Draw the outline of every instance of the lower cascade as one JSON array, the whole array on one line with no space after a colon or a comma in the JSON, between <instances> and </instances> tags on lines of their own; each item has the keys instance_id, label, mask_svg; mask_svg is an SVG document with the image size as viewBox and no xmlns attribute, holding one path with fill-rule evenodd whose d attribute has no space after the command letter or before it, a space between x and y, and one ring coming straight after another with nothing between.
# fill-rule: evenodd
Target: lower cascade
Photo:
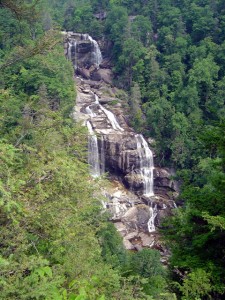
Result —
<instances>
[{"instance_id":1,"label":"lower cascade","mask_svg":"<svg viewBox=\"0 0 225 300\"><path fill-rule=\"evenodd\" d=\"M123 242L126 249L135 250L139 250L143 247L160 248L162 252L167 252L160 244L157 228L160 224L160 220L169 213L174 207L174 198L169 195L176 194L174 182L170 178L170 174L168 170L154 167L153 154L148 144L143 135L136 133L127 123L123 109L123 102L117 98L111 101L117 103L112 106L109 94L113 94L116 88L101 81L95 81L79 77L76 77L77 93L77 99L74 115L74 119L83 121L88 130L88 163L90 167L90 173L94 178L98 177L107 172L113 186L106 188L102 187L102 193L108 201L102 200L103 207L111 212L111 218L123 238ZM72 60L74 67L76 73L79 68L82 68L83 73L91 72L101 68L102 55L98 44L87 34L78 34L69 32L65 34L65 48L68 59ZM89 52L83 50L88 48Z\"/></svg>"},{"instance_id":2,"label":"lower cascade","mask_svg":"<svg viewBox=\"0 0 225 300\"><path fill-rule=\"evenodd\" d=\"M148 230L150 233L155 231L156 230L154 222L157 215L157 205L155 204L153 208L152 205L149 207L150 214L150 218L148 222Z\"/></svg>"},{"instance_id":3,"label":"lower cascade","mask_svg":"<svg viewBox=\"0 0 225 300\"><path fill-rule=\"evenodd\" d=\"M153 159L153 155L146 141L142 135L138 134L135 135L136 147L138 155L138 165L140 165L139 171L143 185L143 194L147 197L154 196L153 187L153 181L154 183L153 174L154 166ZM105 161L105 157L103 153L105 152L104 147L104 136L99 132L101 144L101 154L98 147L97 137L95 134L90 121L87 121L87 125L89 133L89 159L88 159L90 166L91 164L92 175L96 176L100 176L100 165ZM98 96L94 93L94 100L93 104L86 107L85 111L89 116L92 122L99 118L98 113L103 114L107 120L111 127L111 134L113 131L118 132L116 131L124 132L124 130L119 124L117 120L115 115L110 111L102 106L99 102ZM95 110L100 111L97 113L95 113L92 108L92 105L95 106Z\"/></svg>"},{"instance_id":4,"label":"lower cascade","mask_svg":"<svg viewBox=\"0 0 225 300\"><path fill-rule=\"evenodd\" d=\"M100 162L99 157L98 144L97 137L94 132L91 125L90 121L87 121L87 127L89 132L88 141L88 161L90 168L90 172L93 177L96 177L100 176Z\"/></svg>"},{"instance_id":5,"label":"lower cascade","mask_svg":"<svg viewBox=\"0 0 225 300\"><path fill-rule=\"evenodd\" d=\"M149 197L154 195L153 186L154 181L153 176L154 165L153 160L153 156L152 152L148 146L146 141L143 137L142 135L136 135L137 147L139 155L140 163L140 169L144 184L144 195Z\"/></svg>"}]
</instances>

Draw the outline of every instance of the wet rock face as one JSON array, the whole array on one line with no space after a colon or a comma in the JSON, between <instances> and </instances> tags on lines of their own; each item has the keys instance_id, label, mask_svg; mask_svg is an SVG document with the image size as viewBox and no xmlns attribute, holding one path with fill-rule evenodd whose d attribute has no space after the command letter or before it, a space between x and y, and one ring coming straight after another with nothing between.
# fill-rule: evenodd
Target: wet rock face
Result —
<instances>
[{"instance_id":1,"label":"wet rock face","mask_svg":"<svg viewBox=\"0 0 225 300\"><path fill-rule=\"evenodd\" d=\"M136 144L134 140L134 134L130 133L125 133L127 134L112 134L105 136L105 145L106 155L108 163L108 167L113 169L116 172L123 172L121 173L126 174L135 169L135 165L137 158Z\"/></svg>"},{"instance_id":2,"label":"wet rock face","mask_svg":"<svg viewBox=\"0 0 225 300\"><path fill-rule=\"evenodd\" d=\"M90 79L90 71L88 69L82 68L78 68L77 70L77 74L81 76L86 79Z\"/></svg>"},{"instance_id":3,"label":"wet rock face","mask_svg":"<svg viewBox=\"0 0 225 300\"><path fill-rule=\"evenodd\" d=\"M76 51L77 49L77 53L82 54L90 54L93 50L94 52L94 49L93 44L89 41L83 41L85 42L80 41L82 42L78 43L77 47ZM79 60L79 62L82 58L82 55L80 55ZM75 53L75 48L74 46L73 54L75 54L74 51Z\"/></svg>"},{"instance_id":4,"label":"wet rock face","mask_svg":"<svg viewBox=\"0 0 225 300\"><path fill-rule=\"evenodd\" d=\"M98 43L94 40L87 34L82 34L76 33L68 32L64 33L65 37L65 42L64 46L66 55L73 63L76 73L86 79L90 79L94 81L103 81L108 84L112 85L112 80L113 76L111 68L112 66L109 60L103 60L101 52ZM103 43L102 47L105 49L107 45Z\"/></svg>"},{"instance_id":5,"label":"wet rock face","mask_svg":"<svg viewBox=\"0 0 225 300\"><path fill-rule=\"evenodd\" d=\"M130 208L124 215L122 219L123 222L127 224L127 226L131 231L131 229L135 230L139 229L137 230L144 232L148 232L147 224L150 217L149 207L147 205L143 204L140 204Z\"/></svg>"},{"instance_id":6,"label":"wet rock face","mask_svg":"<svg viewBox=\"0 0 225 300\"><path fill-rule=\"evenodd\" d=\"M167 262L167 249L161 244L160 237L157 231L149 233L148 224L151 215L149 207L149 198L142 199L127 189L119 182L114 179L112 183L116 186L104 193L108 200L106 203L106 209L110 210L111 219L117 230L123 238L123 245L128 250L138 251L146 247L157 249L159 250L163 257L164 262ZM172 201L156 196L151 199L157 207L157 215L155 220L155 224L158 228L163 219L171 212L171 208L174 208Z\"/></svg>"},{"instance_id":7,"label":"wet rock face","mask_svg":"<svg viewBox=\"0 0 225 300\"><path fill-rule=\"evenodd\" d=\"M109 171L119 175L123 177L123 181L126 186L132 190L137 192L143 190L143 182L142 177L140 174L140 161L137 149L137 145L135 139L135 134L132 132L127 132L123 134L113 134L104 136L105 144L106 168ZM155 194L161 195L168 199L172 198L174 200L176 197L179 190L175 180L172 179L172 175L168 169L166 169L155 167L154 172L154 188Z\"/></svg>"},{"instance_id":8,"label":"wet rock face","mask_svg":"<svg viewBox=\"0 0 225 300\"><path fill-rule=\"evenodd\" d=\"M107 170L116 174L122 177L125 185L132 190L141 192L143 189L143 179L140 173L140 163L139 156L135 139L135 134L132 132L127 132L123 134L112 134L104 136L105 144L106 169Z\"/></svg>"},{"instance_id":9,"label":"wet rock face","mask_svg":"<svg viewBox=\"0 0 225 300\"><path fill-rule=\"evenodd\" d=\"M75 69L84 69L82 68L88 69L92 66L94 66L98 68L100 64L102 61L102 57L101 52L98 45L96 41L91 38L88 34L84 34L69 32L63 32L64 36L64 47L66 56L72 61Z\"/></svg>"},{"instance_id":10,"label":"wet rock face","mask_svg":"<svg viewBox=\"0 0 225 300\"><path fill-rule=\"evenodd\" d=\"M174 189L174 182L171 178L171 174L170 174L168 169L157 168L157 166L154 170L154 179L159 187L163 187L169 189Z\"/></svg>"},{"instance_id":11,"label":"wet rock face","mask_svg":"<svg viewBox=\"0 0 225 300\"><path fill-rule=\"evenodd\" d=\"M85 41L87 42L83 43L76 44L76 47L73 45L70 50L71 58L74 63L74 65L76 64L76 67L76 68L88 70L94 63L92 56L92 53L94 49L93 46L90 41ZM78 62L77 65L75 61L75 60Z\"/></svg>"},{"instance_id":12,"label":"wet rock face","mask_svg":"<svg viewBox=\"0 0 225 300\"><path fill-rule=\"evenodd\" d=\"M142 190L143 188L143 182L141 176L139 174L131 173L132 174L127 174L124 178L125 183L128 187L129 189L133 189L135 191Z\"/></svg>"}]
</instances>

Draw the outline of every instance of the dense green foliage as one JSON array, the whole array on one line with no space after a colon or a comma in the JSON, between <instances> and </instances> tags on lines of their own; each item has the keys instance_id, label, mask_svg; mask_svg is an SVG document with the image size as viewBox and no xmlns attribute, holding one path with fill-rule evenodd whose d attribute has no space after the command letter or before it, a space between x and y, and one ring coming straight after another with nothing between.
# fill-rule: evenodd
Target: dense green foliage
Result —
<instances>
[{"instance_id":1,"label":"dense green foliage","mask_svg":"<svg viewBox=\"0 0 225 300\"><path fill-rule=\"evenodd\" d=\"M183 184L180 199L183 206L174 212L174 216L165 223L165 236L172 251L171 270L175 270L172 285L180 299L223 299L225 292L225 267L224 256L225 234L225 127L224 123L225 103L225 11L224 0L148 0L56 0L24 1L0 0L0 222L1 228L0 247L0 290L2 299L154 299L174 299L173 295L168 293L168 277L160 264L157 252L145 250L137 254L126 253L121 245L121 240L112 225L107 225L99 210L98 202L92 191L98 191L97 183L91 183L87 168L85 151L86 137L85 130L74 124L69 117L75 97L72 69L64 57L60 42L61 38L53 28L89 33L95 38L110 42L112 46L106 55L113 59L116 84L130 93L131 125L137 130L155 139L155 150L158 164L176 167ZM99 19L98 14L105 16Z\"/></svg>"},{"instance_id":2,"label":"dense green foliage","mask_svg":"<svg viewBox=\"0 0 225 300\"><path fill-rule=\"evenodd\" d=\"M55 24L51 17L60 16L60 1L56 2L56 6L53 11L47 9L47 1L17 1L5 0L0 2L0 70L0 228L0 298L6 300L45 300L58 300L151 299L158 299L162 294L169 299L167 276L160 263L158 253L149 250L137 255L127 253L122 246L122 242L113 225L107 223L107 216L102 215L99 199L100 195L99 182L92 179L89 174L86 156L87 133L86 129L69 118L75 102L76 93L74 84L72 64L64 57L61 36L51 27ZM154 262L154 268L150 263L148 270L151 274L151 279L143 272L143 264L147 264L150 256ZM152 280L153 272L158 276L158 280ZM165 283L159 287L159 282ZM137 264L133 264L136 259Z\"/></svg>"},{"instance_id":3,"label":"dense green foliage","mask_svg":"<svg viewBox=\"0 0 225 300\"><path fill-rule=\"evenodd\" d=\"M99 208L97 201L92 195L94 186L90 188L90 180L86 163L85 154L86 134L83 128L74 125L69 116L75 101L75 89L73 79L73 71L69 62L63 57L63 50L61 46L55 48L48 53L45 46L38 48L35 40L25 31L19 39L20 30L11 33L11 28L6 26L2 32L1 59L2 68L1 77L0 112L0 130L1 134L0 151L0 220L1 227L0 250L1 277L0 282L1 299L77 299L79 294L89 295L81 299L95 299L109 295L118 290L120 283L119 275L101 260L101 250L96 235L96 228L101 225L98 220ZM2 9L1 13L6 24L13 23L26 27L27 23L25 19L20 20L14 17L9 10ZM24 56L17 49L26 49L27 45L36 49L32 55ZM10 56L13 60L13 64L6 64ZM47 36L36 37L43 42ZM11 40L6 39L7 35L11 36ZM58 41L55 36L51 41ZM18 59L14 60L16 52Z\"/></svg>"},{"instance_id":4,"label":"dense green foliage","mask_svg":"<svg viewBox=\"0 0 225 300\"><path fill-rule=\"evenodd\" d=\"M175 1L169 0L157 1L112 0L74 1L63 1L62 6L64 14L60 24L64 29L90 33L97 39L104 38L112 43L112 48L108 56L112 57L114 64L114 73L119 86L130 91L130 103L132 119L130 124L136 129L155 139L155 148L158 164L176 167L183 184L180 198L183 206L165 226L166 237L173 252L171 264L180 275L174 279L179 281L175 286L183 299L193 299L206 298L220 299L225 292L224 253L225 235L224 184L225 176L224 155L225 71L225 7L223 0L185 0ZM106 18L97 20L95 15L103 12L107 13Z\"/></svg>"}]
</instances>

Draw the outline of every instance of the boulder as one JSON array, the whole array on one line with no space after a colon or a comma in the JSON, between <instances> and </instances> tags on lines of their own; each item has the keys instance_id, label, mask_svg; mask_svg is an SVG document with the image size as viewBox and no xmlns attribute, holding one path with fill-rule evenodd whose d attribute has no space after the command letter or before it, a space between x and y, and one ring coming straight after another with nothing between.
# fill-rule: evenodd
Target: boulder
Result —
<instances>
[{"instance_id":1,"label":"boulder","mask_svg":"<svg viewBox=\"0 0 225 300\"><path fill-rule=\"evenodd\" d=\"M127 232L125 224L124 224L121 222L115 222L114 224L117 230L121 235L123 237L125 237Z\"/></svg>"},{"instance_id":2,"label":"boulder","mask_svg":"<svg viewBox=\"0 0 225 300\"><path fill-rule=\"evenodd\" d=\"M81 76L85 79L90 79L90 73L88 69L82 68L78 68L77 70L77 74Z\"/></svg>"},{"instance_id":3,"label":"boulder","mask_svg":"<svg viewBox=\"0 0 225 300\"><path fill-rule=\"evenodd\" d=\"M138 233L137 231L134 231L130 233L125 236L125 239L129 240L130 241L131 241L137 237Z\"/></svg>"},{"instance_id":4,"label":"boulder","mask_svg":"<svg viewBox=\"0 0 225 300\"><path fill-rule=\"evenodd\" d=\"M143 231L147 231L147 224L150 217L149 207L148 206L143 204L139 204L127 210L127 211L124 215L121 220L125 224L127 228L132 231L135 230ZM134 234L133 231L132 234Z\"/></svg>"},{"instance_id":5,"label":"boulder","mask_svg":"<svg viewBox=\"0 0 225 300\"><path fill-rule=\"evenodd\" d=\"M91 73L91 79L95 81L101 81L101 80L108 84L112 84L112 80L113 76L111 69L98 69Z\"/></svg>"},{"instance_id":6,"label":"boulder","mask_svg":"<svg viewBox=\"0 0 225 300\"><path fill-rule=\"evenodd\" d=\"M134 243L135 250L137 251L141 251L143 248L141 244L136 243L135 245Z\"/></svg>"},{"instance_id":7,"label":"boulder","mask_svg":"<svg viewBox=\"0 0 225 300\"><path fill-rule=\"evenodd\" d=\"M131 188L135 190L138 190L143 188L143 180L140 174L130 173L131 174L127 174L124 178L125 183L127 184L129 188Z\"/></svg>"},{"instance_id":8,"label":"boulder","mask_svg":"<svg viewBox=\"0 0 225 300\"><path fill-rule=\"evenodd\" d=\"M154 244L154 236L141 232L138 236L139 236L142 242L142 246L145 247L152 247Z\"/></svg>"},{"instance_id":9,"label":"boulder","mask_svg":"<svg viewBox=\"0 0 225 300\"><path fill-rule=\"evenodd\" d=\"M124 237L123 242L124 248L127 250L135 250L135 248L133 244L128 240L125 238Z\"/></svg>"},{"instance_id":10,"label":"boulder","mask_svg":"<svg viewBox=\"0 0 225 300\"><path fill-rule=\"evenodd\" d=\"M119 200L114 198L112 201L113 202L108 203L108 207L110 212L112 216L111 219L115 221L117 221L121 220L121 219L126 212L128 208L126 204L125 203L121 203Z\"/></svg>"},{"instance_id":11,"label":"boulder","mask_svg":"<svg viewBox=\"0 0 225 300\"><path fill-rule=\"evenodd\" d=\"M173 174L171 173L169 169L165 168L160 168L156 167L154 170L154 189L156 194L162 195L166 198L175 200L179 192L179 186L177 182L172 178Z\"/></svg>"},{"instance_id":12,"label":"boulder","mask_svg":"<svg viewBox=\"0 0 225 300\"><path fill-rule=\"evenodd\" d=\"M154 177L155 185L159 187L163 187L168 188L174 191L175 189L175 183L173 179L172 178L171 179L172 175L169 171L169 169L157 168L157 166L154 170Z\"/></svg>"}]
</instances>

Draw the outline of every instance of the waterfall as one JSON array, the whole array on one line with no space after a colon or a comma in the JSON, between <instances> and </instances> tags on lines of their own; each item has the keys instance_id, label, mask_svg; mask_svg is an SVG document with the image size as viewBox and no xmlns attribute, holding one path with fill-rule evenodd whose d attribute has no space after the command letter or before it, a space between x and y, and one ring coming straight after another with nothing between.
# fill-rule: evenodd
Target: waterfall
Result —
<instances>
[{"instance_id":1,"label":"waterfall","mask_svg":"<svg viewBox=\"0 0 225 300\"><path fill-rule=\"evenodd\" d=\"M154 195L153 184L153 171L154 169L153 156L152 152L149 148L147 143L143 137L143 136L139 134L135 136L137 144L137 148L139 156L140 162L140 170L144 185L144 195L147 196L152 196Z\"/></svg>"},{"instance_id":2,"label":"waterfall","mask_svg":"<svg viewBox=\"0 0 225 300\"><path fill-rule=\"evenodd\" d=\"M118 113L114 114L114 108L111 112L110 106L101 105L101 103L108 102L104 98L108 97L108 90L114 92L113 87L105 87L105 83L94 83L91 78L99 78L92 76L95 72L101 76L101 72L96 70L102 62L102 55L98 43L91 38L88 34L79 34L70 32L65 34L65 52L74 65L75 69L78 68L77 73L84 77L76 77L78 88L77 109L77 116L81 121L85 120L89 133L88 138L88 162L90 169L90 173L93 177L97 177L109 170L116 173L111 178L114 183L109 189L109 193L116 188L118 176L125 185L124 194L117 196L108 195L109 201L108 205L103 199L102 204L104 210L109 209L113 214L114 221L121 223L122 229L117 229L122 232L127 232L125 236L128 236L130 232L137 229L149 238L148 243L144 241L143 246L153 246L155 241L155 232L157 229L157 224L160 220L161 216L165 215L172 206L177 207L173 201L167 205L156 190L156 195L154 195L153 176L154 165L152 152L148 146L147 142L141 134L136 134L126 123L125 118L118 117ZM139 213L142 209L149 214L146 221L146 214L140 214L141 223L134 222L135 226L131 229L129 223L129 218L133 218L132 214L137 213L137 220L139 220ZM119 104L115 111L120 113ZM129 215L124 218L126 211L129 211ZM130 187L130 191L126 191L126 185ZM150 204L146 208L146 201ZM139 207L135 208L140 204L145 204ZM97 95L102 95L100 100ZM122 184L118 188L122 190ZM142 239L141 234L137 237ZM133 206L133 210L129 210ZM162 210L165 210L161 215ZM143 231L148 230L148 233Z\"/></svg>"},{"instance_id":3,"label":"waterfall","mask_svg":"<svg viewBox=\"0 0 225 300\"><path fill-rule=\"evenodd\" d=\"M93 50L91 54L92 56L93 61L96 66L99 67L99 66L102 61L102 55L98 44L96 40L95 40L88 34L81 34L81 40L90 41L93 46Z\"/></svg>"},{"instance_id":4,"label":"waterfall","mask_svg":"<svg viewBox=\"0 0 225 300\"><path fill-rule=\"evenodd\" d=\"M91 36L87 34L73 33L67 32L69 33L66 33L69 39L68 40L68 49L67 53L68 59L73 61L74 69L76 70L78 66L77 58L78 48L79 41L89 41L92 45L92 49L90 55L91 56L90 59L93 65L96 65L97 69L101 63L103 59L102 56L101 51L98 44L96 40L94 40ZM63 33L64 35L66 34L64 33Z\"/></svg>"},{"instance_id":5,"label":"waterfall","mask_svg":"<svg viewBox=\"0 0 225 300\"><path fill-rule=\"evenodd\" d=\"M100 155L100 170L101 174L104 174L105 172L105 144L104 137L105 136L101 135L101 140Z\"/></svg>"},{"instance_id":6,"label":"waterfall","mask_svg":"<svg viewBox=\"0 0 225 300\"><path fill-rule=\"evenodd\" d=\"M101 65L102 59L102 55L98 44L97 41L93 40L91 36L88 35L88 40L92 43L94 50L92 53L93 58L93 62L94 61L96 66L99 67L100 63Z\"/></svg>"},{"instance_id":7,"label":"waterfall","mask_svg":"<svg viewBox=\"0 0 225 300\"><path fill-rule=\"evenodd\" d=\"M144 185L144 195L148 197L153 196L154 194L153 183L154 185L153 170L154 170L153 155L146 141L143 137L143 136L139 134L134 137L136 137L137 147L138 152L140 161L140 170ZM150 216L149 220L147 224L149 233L153 232L156 230L154 222L157 215L157 205L156 203L153 207L152 202L149 208Z\"/></svg>"},{"instance_id":8,"label":"waterfall","mask_svg":"<svg viewBox=\"0 0 225 300\"><path fill-rule=\"evenodd\" d=\"M69 60L72 60L71 54L71 50L72 44L69 40L68 43L68 47L67 56Z\"/></svg>"},{"instance_id":9,"label":"waterfall","mask_svg":"<svg viewBox=\"0 0 225 300\"><path fill-rule=\"evenodd\" d=\"M105 173L105 148L104 137L105 136L101 135L100 146L100 158L99 156L99 152L98 141L96 135L95 135L90 122L88 121L87 120L87 125L89 132L93 139L93 142L89 136L89 153L88 155L89 159L89 163L91 166L92 170L94 170L95 177L99 176L101 174ZM96 117L96 115L92 110L90 105L85 108L85 112L92 118ZM97 154L91 154L93 150ZM95 144L94 147L91 145Z\"/></svg>"},{"instance_id":10,"label":"waterfall","mask_svg":"<svg viewBox=\"0 0 225 300\"><path fill-rule=\"evenodd\" d=\"M75 71L77 68L77 54L76 56L77 50L77 43L75 39L70 39L70 41L68 43L68 59L72 61L74 66Z\"/></svg>"},{"instance_id":11,"label":"waterfall","mask_svg":"<svg viewBox=\"0 0 225 300\"><path fill-rule=\"evenodd\" d=\"M157 215L157 205L156 203L153 208L152 203L149 208L150 214L150 218L147 224L149 233L154 232L156 230L154 222Z\"/></svg>"},{"instance_id":12,"label":"waterfall","mask_svg":"<svg viewBox=\"0 0 225 300\"><path fill-rule=\"evenodd\" d=\"M177 206L175 202L176 201L172 201L174 208L177 208Z\"/></svg>"},{"instance_id":13,"label":"waterfall","mask_svg":"<svg viewBox=\"0 0 225 300\"><path fill-rule=\"evenodd\" d=\"M86 124L89 132L88 141L88 162L90 166L90 172L93 177L97 177L100 176L100 165L99 156L98 145L97 136L95 135L91 124L88 120Z\"/></svg>"},{"instance_id":14,"label":"waterfall","mask_svg":"<svg viewBox=\"0 0 225 300\"><path fill-rule=\"evenodd\" d=\"M95 103L99 105L100 109L104 112L110 122L113 129L116 130L120 131L124 131L125 130L121 127L120 126L116 119L115 115L110 111L104 108L99 102L98 96L95 93Z\"/></svg>"},{"instance_id":15,"label":"waterfall","mask_svg":"<svg viewBox=\"0 0 225 300\"><path fill-rule=\"evenodd\" d=\"M86 113L90 115L90 117L94 117L97 115L94 113L93 112L90 107L91 106L87 106L85 109Z\"/></svg>"}]
</instances>

